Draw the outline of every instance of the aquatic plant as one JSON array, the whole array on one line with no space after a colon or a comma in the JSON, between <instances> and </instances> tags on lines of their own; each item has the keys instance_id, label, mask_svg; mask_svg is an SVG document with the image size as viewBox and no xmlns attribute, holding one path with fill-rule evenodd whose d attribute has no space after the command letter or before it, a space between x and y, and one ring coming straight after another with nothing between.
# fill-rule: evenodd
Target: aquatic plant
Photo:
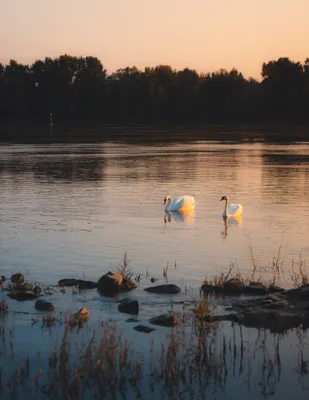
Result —
<instances>
[{"instance_id":1,"label":"aquatic plant","mask_svg":"<svg viewBox=\"0 0 309 400\"><path fill-rule=\"evenodd\" d=\"M132 279L131 278L134 273L131 268L128 267L130 262L127 257L127 252L125 252L123 257L122 262L123 263L119 264L118 270L124 278Z\"/></svg>"}]
</instances>

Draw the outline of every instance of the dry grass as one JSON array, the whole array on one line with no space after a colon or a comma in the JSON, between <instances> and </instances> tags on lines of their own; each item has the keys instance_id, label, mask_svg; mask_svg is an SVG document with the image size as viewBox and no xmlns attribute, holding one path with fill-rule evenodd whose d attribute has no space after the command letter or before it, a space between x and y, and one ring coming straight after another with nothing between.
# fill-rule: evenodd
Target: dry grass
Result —
<instances>
[{"instance_id":1,"label":"dry grass","mask_svg":"<svg viewBox=\"0 0 309 400\"><path fill-rule=\"evenodd\" d=\"M251 280L261 282L262 280L265 286L274 285L277 279L284 277L285 263L285 257L287 249L287 246L284 247L282 243L280 243L276 252L271 261L268 265L262 265L260 261L256 256L253 249L252 243L250 238L248 238L248 248ZM265 280L266 274L269 278Z\"/></svg>"},{"instance_id":2,"label":"dry grass","mask_svg":"<svg viewBox=\"0 0 309 400\"><path fill-rule=\"evenodd\" d=\"M307 270L306 263L303 261L301 253L300 253L297 261L292 260L292 268L290 272L290 277L294 285L294 287L299 287L303 285L307 285L309 282L309 271Z\"/></svg>"},{"instance_id":3,"label":"dry grass","mask_svg":"<svg viewBox=\"0 0 309 400\"><path fill-rule=\"evenodd\" d=\"M219 288L223 288L225 284L229 279L233 279L240 286L245 284L245 280L241 274L238 269L236 269L234 264L235 263L231 262L228 270L226 273L222 272L221 273L214 276L212 280L207 279L206 277L203 284L215 286Z\"/></svg>"},{"instance_id":4,"label":"dry grass","mask_svg":"<svg viewBox=\"0 0 309 400\"><path fill-rule=\"evenodd\" d=\"M124 278L126 278L131 279L134 273L133 272L131 268L129 268L129 265L130 261L127 257L127 252L125 252L123 257L122 262L123 263L119 264L118 270Z\"/></svg>"},{"instance_id":5,"label":"dry grass","mask_svg":"<svg viewBox=\"0 0 309 400\"><path fill-rule=\"evenodd\" d=\"M206 298L202 298L200 301L195 303L194 313L197 319L202 320L203 320L209 316L211 315L212 309L211 305L209 303Z\"/></svg>"}]
</instances>

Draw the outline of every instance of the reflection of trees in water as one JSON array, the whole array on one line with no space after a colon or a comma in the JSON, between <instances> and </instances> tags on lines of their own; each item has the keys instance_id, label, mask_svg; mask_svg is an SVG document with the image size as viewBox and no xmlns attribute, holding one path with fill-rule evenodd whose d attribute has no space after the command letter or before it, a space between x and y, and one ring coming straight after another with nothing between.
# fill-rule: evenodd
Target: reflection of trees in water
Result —
<instances>
[{"instance_id":1,"label":"reflection of trees in water","mask_svg":"<svg viewBox=\"0 0 309 400\"><path fill-rule=\"evenodd\" d=\"M299 197L307 198L307 189L309 182L309 155L303 154L290 154L292 153L274 154L267 153L262 155L262 177L261 181L262 189L262 196L266 197L277 202L285 203L290 202L291 199Z\"/></svg>"},{"instance_id":2,"label":"reflection of trees in water","mask_svg":"<svg viewBox=\"0 0 309 400\"><path fill-rule=\"evenodd\" d=\"M111 173L112 169L117 169L117 174L113 173L113 178L123 181L130 180L183 181L188 181L196 179L196 175L202 176L206 178L211 175L216 176L220 179L224 178L228 180L231 179L235 180L235 168L240 162L238 150L234 149L233 150L211 151L174 152L170 154L158 154L115 157L108 161L109 173ZM232 168L222 168L223 159L226 165L234 167Z\"/></svg>"},{"instance_id":3,"label":"reflection of trees in water","mask_svg":"<svg viewBox=\"0 0 309 400\"><path fill-rule=\"evenodd\" d=\"M108 156L102 154L95 156L82 148L73 148L74 154L70 154L70 149L51 149L41 155L26 153L21 156L13 155L5 161L0 161L0 172L8 172L14 175L21 175L27 173L33 173L34 178L41 179L45 177L70 181L79 180L103 180L104 174L111 176L113 180L124 182L129 180L169 182L174 181L188 181L196 179L197 174L206 179L211 176L213 178L237 181L237 168L243 161L241 150L230 148L207 149L207 145L190 150L187 146L183 149L173 148L162 148L162 153L149 150L148 154L133 149L127 148L127 154L115 154Z\"/></svg>"},{"instance_id":4,"label":"reflection of trees in water","mask_svg":"<svg viewBox=\"0 0 309 400\"><path fill-rule=\"evenodd\" d=\"M101 157L93 157L89 156L83 157L84 156L76 157L72 156L68 157L42 158L38 159L34 158L11 158L10 161L0 162L0 173L8 172L14 175L21 175L27 173L32 173L35 179L44 179L49 178L57 180L72 181L102 181L104 178L104 159Z\"/></svg>"},{"instance_id":5,"label":"reflection of trees in water","mask_svg":"<svg viewBox=\"0 0 309 400\"><path fill-rule=\"evenodd\" d=\"M129 156L117 157L108 162L109 166L109 174L115 169L117 170L117 174L113 174L113 177L121 181L132 180L158 180L171 181L177 179L186 180L190 180L195 177L197 165L196 164L196 153L191 153L187 154L177 155L174 154L170 155L166 154Z\"/></svg>"}]
</instances>

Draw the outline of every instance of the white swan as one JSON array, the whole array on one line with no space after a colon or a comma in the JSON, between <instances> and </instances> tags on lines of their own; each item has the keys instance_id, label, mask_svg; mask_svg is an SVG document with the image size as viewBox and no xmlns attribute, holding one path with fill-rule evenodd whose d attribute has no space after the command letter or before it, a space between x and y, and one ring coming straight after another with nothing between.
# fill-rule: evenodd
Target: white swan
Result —
<instances>
[{"instance_id":1,"label":"white swan","mask_svg":"<svg viewBox=\"0 0 309 400\"><path fill-rule=\"evenodd\" d=\"M166 195L164 199L165 211L177 211L190 210L194 209L197 203L194 198L193 196L189 196L187 195L183 196L179 196L172 199L170 195Z\"/></svg>"},{"instance_id":2,"label":"white swan","mask_svg":"<svg viewBox=\"0 0 309 400\"><path fill-rule=\"evenodd\" d=\"M225 206L224 210L222 214L222 217L231 217L240 216L242 212L243 208L241 204L233 204L229 203L229 196L223 196L220 200L220 201L225 200Z\"/></svg>"}]
</instances>

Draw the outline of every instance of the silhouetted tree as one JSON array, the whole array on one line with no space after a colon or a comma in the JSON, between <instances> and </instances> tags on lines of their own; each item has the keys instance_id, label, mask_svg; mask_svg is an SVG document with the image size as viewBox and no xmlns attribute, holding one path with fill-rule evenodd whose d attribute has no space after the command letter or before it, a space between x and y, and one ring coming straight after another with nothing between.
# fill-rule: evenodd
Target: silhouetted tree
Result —
<instances>
[{"instance_id":1,"label":"silhouetted tree","mask_svg":"<svg viewBox=\"0 0 309 400\"><path fill-rule=\"evenodd\" d=\"M264 90L264 96L263 100L265 114L272 119L283 118L281 119L296 120L302 117L302 106L304 90L303 86L304 82L303 66L298 62L293 62L288 59L290 58L280 58L276 61L272 61L262 66L262 76L264 79L262 83Z\"/></svg>"},{"instance_id":2,"label":"silhouetted tree","mask_svg":"<svg viewBox=\"0 0 309 400\"><path fill-rule=\"evenodd\" d=\"M89 120L119 123L168 121L173 122L211 123L254 122L269 120L299 122L309 121L309 58L302 64L283 57L263 64L261 73L263 80L259 82L252 78L246 79L236 68L229 71L224 69L206 74L199 74L194 70L187 68L177 71L168 65L160 65L153 67L147 67L142 71L134 66L122 68L108 75L100 60L95 57L76 57L65 54L57 58L48 58L37 60L30 66L20 64L12 59L7 66L0 64L0 118L17 119L42 119L47 122L51 111L56 121Z\"/></svg>"}]
</instances>

